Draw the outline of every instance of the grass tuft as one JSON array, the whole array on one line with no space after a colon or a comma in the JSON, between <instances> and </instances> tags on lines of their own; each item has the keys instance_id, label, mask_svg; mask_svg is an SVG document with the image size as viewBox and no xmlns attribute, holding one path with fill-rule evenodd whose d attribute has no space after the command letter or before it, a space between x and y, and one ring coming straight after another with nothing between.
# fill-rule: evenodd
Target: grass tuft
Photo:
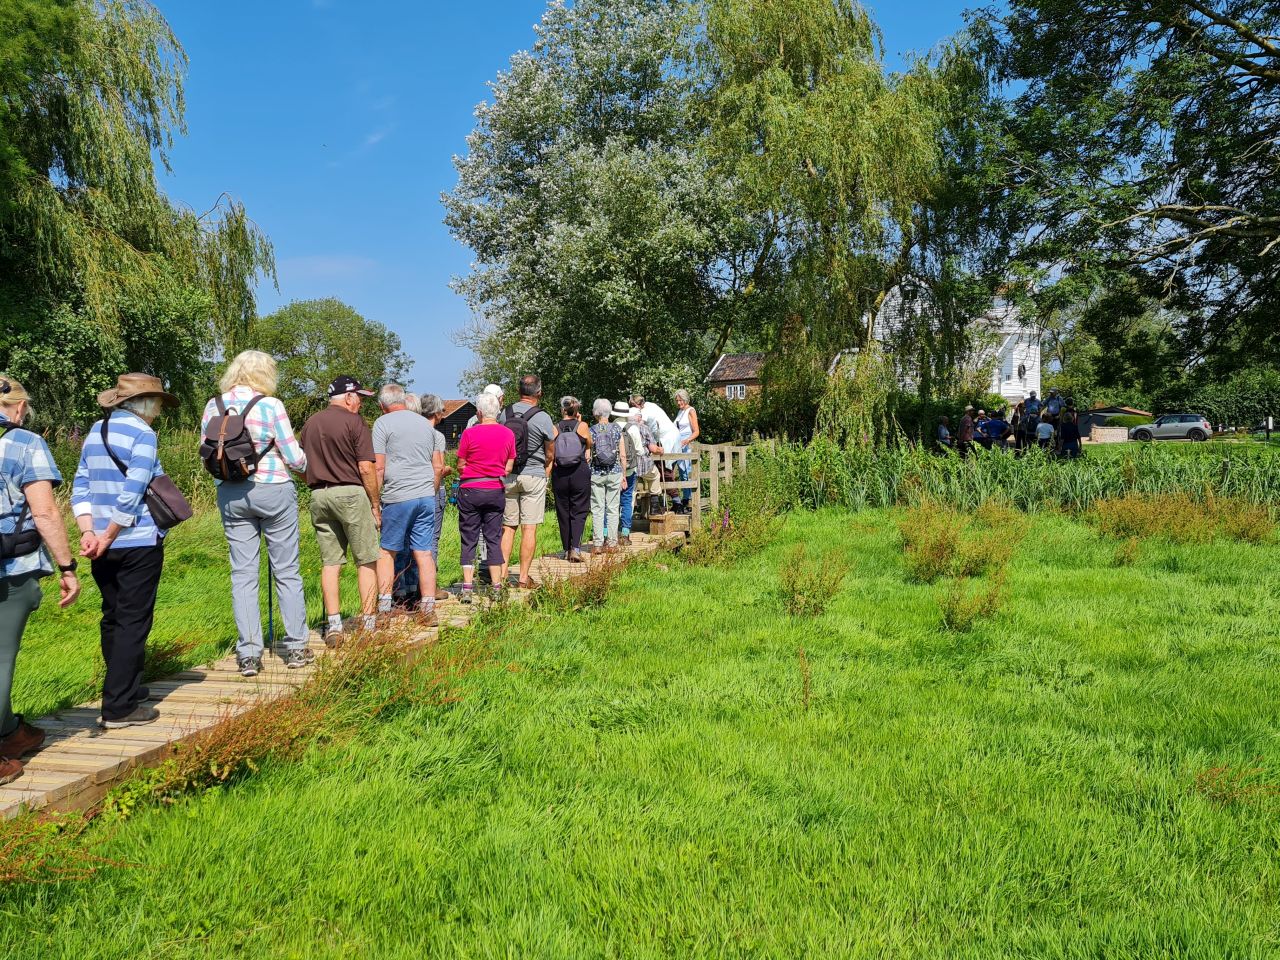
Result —
<instances>
[{"instance_id":1,"label":"grass tuft","mask_svg":"<svg viewBox=\"0 0 1280 960\"><path fill-rule=\"evenodd\" d=\"M957 578L944 588L939 601L943 627L954 632L969 632L980 621L994 617L1006 600L1006 580L1003 570L986 582L971 588L969 578Z\"/></svg>"},{"instance_id":2,"label":"grass tuft","mask_svg":"<svg viewBox=\"0 0 1280 960\"><path fill-rule=\"evenodd\" d=\"M793 546L779 572L780 587L786 612L795 617L816 617L823 613L838 591L849 569L848 561L835 549L819 557L811 557L804 543Z\"/></svg>"},{"instance_id":3,"label":"grass tuft","mask_svg":"<svg viewBox=\"0 0 1280 960\"><path fill-rule=\"evenodd\" d=\"M90 823L83 815L27 814L8 820L0 821L0 885L15 884L47 884L89 879L104 867L124 865L120 862L95 855L83 841L83 836Z\"/></svg>"},{"instance_id":4,"label":"grass tuft","mask_svg":"<svg viewBox=\"0 0 1280 960\"><path fill-rule=\"evenodd\" d=\"M1185 492L1155 494L1131 494L1097 501L1087 516L1100 532L1115 539L1161 539L1184 544L1208 543L1217 538L1261 544L1273 536L1275 525L1265 507L1237 499L1212 496L1198 499Z\"/></svg>"}]
</instances>

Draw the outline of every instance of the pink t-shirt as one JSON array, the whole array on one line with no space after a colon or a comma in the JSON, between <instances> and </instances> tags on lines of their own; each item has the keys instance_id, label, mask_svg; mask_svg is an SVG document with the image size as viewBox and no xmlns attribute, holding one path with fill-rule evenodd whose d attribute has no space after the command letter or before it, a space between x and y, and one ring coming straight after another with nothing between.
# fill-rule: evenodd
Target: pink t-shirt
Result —
<instances>
[{"instance_id":1,"label":"pink t-shirt","mask_svg":"<svg viewBox=\"0 0 1280 960\"><path fill-rule=\"evenodd\" d=\"M464 430L460 439L457 455L465 464L461 474L460 485L480 489L502 489L507 461L514 459L516 455L514 434L506 426L496 423L475 424Z\"/></svg>"}]
</instances>

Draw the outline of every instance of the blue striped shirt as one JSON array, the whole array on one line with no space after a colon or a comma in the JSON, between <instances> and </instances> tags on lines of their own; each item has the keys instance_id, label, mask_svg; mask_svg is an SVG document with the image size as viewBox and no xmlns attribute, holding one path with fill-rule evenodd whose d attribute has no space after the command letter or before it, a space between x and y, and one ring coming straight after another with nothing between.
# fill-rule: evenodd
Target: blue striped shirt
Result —
<instances>
[{"instance_id":1,"label":"blue striped shirt","mask_svg":"<svg viewBox=\"0 0 1280 960\"><path fill-rule=\"evenodd\" d=\"M75 517L92 516L94 533L103 534L111 521L123 528L112 544L112 549L153 546L165 535L156 526L145 504L144 495L153 478L164 473L158 459L157 435L145 421L127 410L116 410L110 415L109 429L111 448L127 468L127 477L117 466L106 450L101 435L101 421L96 422L86 436L73 483L71 505Z\"/></svg>"},{"instance_id":2,"label":"blue striped shirt","mask_svg":"<svg viewBox=\"0 0 1280 960\"><path fill-rule=\"evenodd\" d=\"M5 430L0 438L0 532L8 534L19 532L19 523L26 501L25 488L34 482L49 481L56 487L63 481L47 444L38 434L19 429ZM46 549L43 547L32 554L0 561L0 578L8 579L35 572L43 574L52 572L53 566ZM21 530L32 530L36 525L29 513L21 523ZM0 430L11 424L8 419L0 414Z\"/></svg>"}]
</instances>

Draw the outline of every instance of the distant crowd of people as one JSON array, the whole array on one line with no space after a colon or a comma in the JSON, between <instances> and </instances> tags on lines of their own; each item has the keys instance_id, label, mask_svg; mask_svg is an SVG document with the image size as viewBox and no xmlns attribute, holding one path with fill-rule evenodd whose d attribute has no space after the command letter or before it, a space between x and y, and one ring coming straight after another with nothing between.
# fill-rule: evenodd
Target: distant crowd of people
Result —
<instances>
[{"instance_id":1,"label":"distant crowd of people","mask_svg":"<svg viewBox=\"0 0 1280 960\"><path fill-rule=\"evenodd\" d=\"M268 354L248 350L232 359L202 416L200 458L217 483L217 503L228 545L237 666L245 678L261 672L265 650L259 601L259 568L263 541L278 597L283 635L276 652L291 670L312 663L301 566L299 508L293 476L304 478L320 559L325 642L334 647L346 640L340 602L340 573L349 556L355 564L361 601L359 629L372 630L395 612L412 614L424 625L436 624L435 604L450 595L437 584L439 541L454 470L446 461L443 400L389 383L377 393L381 414L370 428L360 411L373 393L352 377L340 376L328 385L328 404L296 433L278 397L276 361ZM701 433L688 393L677 390L675 418L645 396L593 401L588 422L577 397L561 397L557 421L543 409L541 380L531 375L520 378L518 401L504 408L502 388L492 384L474 399L476 414L459 439L455 489L463 576L459 598L471 603L480 566L496 595L505 589L518 536L517 585L527 588L550 485L565 561L582 562L586 517L592 517L592 547L605 553L629 544L636 511L655 516L667 510L663 480L688 481L690 447ZM80 534L79 549L101 594L100 640L105 669L99 724L108 729L151 723L160 716L142 682L146 643L152 627L168 529L190 515L190 508L161 466L154 423L164 408L179 404L155 376L128 373L97 397L104 414L85 435L69 501ZM10 696L17 653L26 624L41 602L40 580L57 572L64 608L79 596L78 565L53 490L64 481L45 439L22 426L31 413L31 398L17 379L0 377L0 784L22 774L20 758L41 746L45 734L12 711ZM675 492L669 509L688 512L690 489Z\"/></svg>"},{"instance_id":2,"label":"distant crowd of people","mask_svg":"<svg viewBox=\"0 0 1280 960\"><path fill-rule=\"evenodd\" d=\"M990 416L985 410L967 406L954 433L951 428L950 417L940 417L936 437L940 450L953 450L963 458L969 456L975 446L990 450L1012 450L1019 452L1036 447L1066 458L1080 457L1082 453L1079 414L1072 398L1062 398L1056 388L1042 401L1034 390L1013 408L1010 416L1003 410L994 410Z\"/></svg>"}]
</instances>

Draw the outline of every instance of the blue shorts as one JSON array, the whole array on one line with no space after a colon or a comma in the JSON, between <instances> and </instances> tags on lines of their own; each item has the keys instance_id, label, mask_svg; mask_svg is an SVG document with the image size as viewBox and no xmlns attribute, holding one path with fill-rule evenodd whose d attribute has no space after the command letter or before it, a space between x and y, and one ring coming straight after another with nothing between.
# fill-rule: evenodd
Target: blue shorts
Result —
<instances>
[{"instance_id":1,"label":"blue shorts","mask_svg":"<svg viewBox=\"0 0 1280 960\"><path fill-rule=\"evenodd\" d=\"M433 545L436 508L436 496L431 496L382 505L381 545L384 550L399 552L405 549L416 551L430 551Z\"/></svg>"}]
</instances>

